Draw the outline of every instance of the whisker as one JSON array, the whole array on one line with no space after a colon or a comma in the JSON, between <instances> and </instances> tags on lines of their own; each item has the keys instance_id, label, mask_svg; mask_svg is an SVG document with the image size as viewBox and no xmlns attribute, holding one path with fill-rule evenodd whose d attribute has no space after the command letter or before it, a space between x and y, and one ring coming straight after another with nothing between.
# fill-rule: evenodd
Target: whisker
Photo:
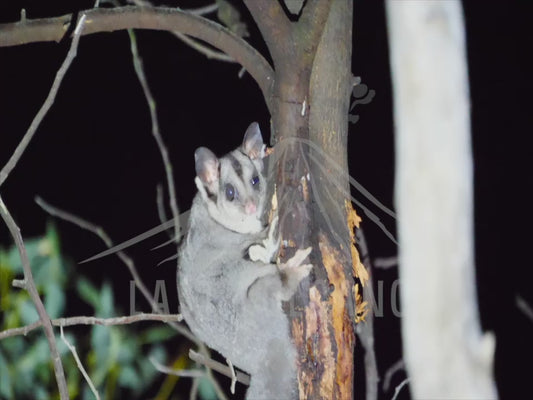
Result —
<instances>
[{"instance_id":1,"label":"whisker","mask_svg":"<svg viewBox=\"0 0 533 400\"><path fill-rule=\"evenodd\" d=\"M170 244L174 243L178 243L183 236L183 235L181 232L179 236L177 236L173 237L165 242L154 247L150 249L151 251L159 249L164 247Z\"/></svg>"},{"instance_id":2,"label":"whisker","mask_svg":"<svg viewBox=\"0 0 533 400\"><path fill-rule=\"evenodd\" d=\"M394 236L387 229L381 221L377 215L372 212L353 196L350 195L346 198L350 198L357 206L361 208L366 216L379 227L390 240L398 246L398 243ZM335 185L340 191L345 192L340 185L337 179L330 174L328 176L326 168L321 165L317 159L310 155L310 157L315 163L335 184Z\"/></svg>"},{"instance_id":3,"label":"whisker","mask_svg":"<svg viewBox=\"0 0 533 400\"><path fill-rule=\"evenodd\" d=\"M311 170L304 153L302 148L300 146L300 152L301 156L305 163L309 172L310 179L309 179L313 193L314 199L318 205L331 233L334 237L337 243L345 245L344 249L349 249L350 247L338 234L336 229L334 228L327 210L322 201L320 197L319 192L316 187L316 182L315 184L314 178L311 174ZM341 214L341 221L343 220L343 216Z\"/></svg>"},{"instance_id":4,"label":"whisker","mask_svg":"<svg viewBox=\"0 0 533 400\"><path fill-rule=\"evenodd\" d=\"M166 262L174 260L178 258L178 253L175 254L161 261L156 265L159 266L165 263Z\"/></svg>"},{"instance_id":5,"label":"whisker","mask_svg":"<svg viewBox=\"0 0 533 400\"><path fill-rule=\"evenodd\" d=\"M296 137L291 137L287 139L294 141L301 142L308 145L327 161L328 165L336 169L338 173L348 177L350 184L364 196L384 212L392 217L396 219L396 213L390 209L383 204L366 189L343 169L338 163L324 152L318 145L314 143L310 140Z\"/></svg>"}]
</instances>

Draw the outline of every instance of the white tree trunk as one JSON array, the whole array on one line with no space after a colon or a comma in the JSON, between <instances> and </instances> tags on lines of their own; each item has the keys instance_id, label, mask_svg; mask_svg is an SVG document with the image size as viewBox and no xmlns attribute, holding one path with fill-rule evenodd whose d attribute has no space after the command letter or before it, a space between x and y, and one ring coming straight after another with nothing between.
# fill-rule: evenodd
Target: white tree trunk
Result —
<instances>
[{"instance_id":1,"label":"white tree trunk","mask_svg":"<svg viewBox=\"0 0 533 400\"><path fill-rule=\"evenodd\" d=\"M492 371L495 338L490 334L482 335L479 324L473 255L473 183L470 133L469 96L463 15L459 1L401 1L387 0L387 9L394 102L394 117L396 132L396 180L395 197L398 219L402 313L402 330L405 360L410 378L411 390L415 398L431 399L474 398L492 399L497 397Z\"/></svg>"}]
</instances>

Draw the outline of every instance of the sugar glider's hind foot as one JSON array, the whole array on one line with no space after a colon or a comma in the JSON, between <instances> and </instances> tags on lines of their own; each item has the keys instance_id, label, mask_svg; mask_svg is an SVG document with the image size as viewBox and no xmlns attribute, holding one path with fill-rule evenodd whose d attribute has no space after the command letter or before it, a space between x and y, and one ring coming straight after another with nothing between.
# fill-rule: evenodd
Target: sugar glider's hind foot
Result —
<instances>
[{"instance_id":1,"label":"sugar glider's hind foot","mask_svg":"<svg viewBox=\"0 0 533 400\"><path fill-rule=\"evenodd\" d=\"M313 247L309 247L305 249L298 249L292 258L291 258L285 263L280 265L280 269L282 270L299 267L301 264L305 259L311 252Z\"/></svg>"}]
</instances>

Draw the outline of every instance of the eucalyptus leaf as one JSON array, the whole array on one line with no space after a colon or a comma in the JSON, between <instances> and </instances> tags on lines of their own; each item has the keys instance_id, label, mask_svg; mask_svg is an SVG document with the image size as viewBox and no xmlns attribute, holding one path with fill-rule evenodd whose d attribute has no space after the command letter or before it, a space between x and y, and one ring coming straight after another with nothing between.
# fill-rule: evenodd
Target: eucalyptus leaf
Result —
<instances>
[{"instance_id":1,"label":"eucalyptus leaf","mask_svg":"<svg viewBox=\"0 0 533 400\"><path fill-rule=\"evenodd\" d=\"M114 316L114 300L113 293L111 287L108 282L105 282L102 287L100 293L100 300L96 309L96 313L98 317L108 318Z\"/></svg>"},{"instance_id":2,"label":"eucalyptus leaf","mask_svg":"<svg viewBox=\"0 0 533 400\"><path fill-rule=\"evenodd\" d=\"M144 380L140 379L139 373L132 365L127 365L123 367L122 366L119 377L119 382L121 386L129 388L134 390L138 390L144 384Z\"/></svg>"},{"instance_id":3,"label":"eucalyptus leaf","mask_svg":"<svg viewBox=\"0 0 533 400\"><path fill-rule=\"evenodd\" d=\"M2 350L0 347L0 398L4 398L9 399L14 398L13 388L12 387L11 376L10 371L8 367L8 363L5 357L2 352Z\"/></svg>"},{"instance_id":4,"label":"eucalyptus leaf","mask_svg":"<svg viewBox=\"0 0 533 400\"><path fill-rule=\"evenodd\" d=\"M103 365L107 365L109 356L110 354L109 350L111 342L111 335L109 327L95 325L92 329L91 338L91 347L95 353L96 357L96 363L98 366Z\"/></svg>"},{"instance_id":5,"label":"eucalyptus leaf","mask_svg":"<svg viewBox=\"0 0 533 400\"><path fill-rule=\"evenodd\" d=\"M52 319L60 317L63 313L65 306L65 297L64 292L60 286L55 282L49 282L46 286L44 304L47 311L49 315Z\"/></svg>"},{"instance_id":6,"label":"eucalyptus leaf","mask_svg":"<svg viewBox=\"0 0 533 400\"><path fill-rule=\"evenodd\" d=\"M154 345L150 350L148 356L143 357L138 360L140 371L144 381L148 382L152 380L161 373L154 367L154 365L150 361L151 358L156 359L160 364L165 364L167 360L167 354L163 346L159 345Z\"/></svg>"},{"instance_id":7,"label":"eucalyptus leaf","mask_svg":"<svg viewBox=\"0 0 533 400\"><path fill-rule=\"evenodd\" d=\"M34 305L28 298L17 305L20 315L21 320L24 325L28 325L40 319Z\"/></svg>"},{"instance_id":8,"label":"eucalyptus leaf","mask_svg":"<svg viewBox=\"0 0 533 400\"><path fill-rule=\"evenodd\" d=\"M199 395L202 400L217 400L218 398L215 390L211 382L208 378L204 377L203 376L200 380L198 390Z\"/></svg>"},{"instance_id":9,"label":"eucalyptus leaf","mask_svg":"<svg viewBox=\"0 0 533 400\"><path fill-rule=\"evenodd\" d=\"M3 350L7 358L12 359L19 358L21 353L22 355L26 349L27 345L24 338L20 336L14 336L16 337L11 337L4 339L0 342L1 345L0 350L4 349Z\"/></svg>"},{"instance_id":10,"label":"eucalyptus leaf","mask_svg":"<svg viewBox=\"0 0 533 400\"><path fill-rule=\"evenodd\" d=\"M117 361L122 365L129 364L133 362L136 358L140 356L139 352L140 349L136 340L134 337L130 337L121 341L118 348Z\"/></svg>"},{"instance_id":11,"label":"eucalyptus leaf","mask_svg":"<svg viewBox=\"0 0 533 400\"><path fill-rule=\"evenodd\" d=\"M47 389L44 387L40 385L32 385L32 394L36 400L49 400L50 396Z\"/></svg>"},{"instance_id":12,"label":"eucalyptus leaf","mask_svg":"<svg viewBox=\"0 0 533 400\"><path fill-rule=\"evenodd\" d=\"M140 336L139 340L144 344L154 343L159 343L171 338L178 334L174 329L173 329L166 325L160 325L162 326L157 326L146 329Z\"/></svg>"},{"instance_id":13,"label":"eucalyptus leaf","mask_svg":"<svg viewBox=\"0 0 533 400\"><path fill-rule=\"evenodd\" d=\"M81 277L77 280L76 285L79 296L96 310L99 306L100 300L100 295L96 287L87 279L83 277Z\"/></svg>"}]
</instances>

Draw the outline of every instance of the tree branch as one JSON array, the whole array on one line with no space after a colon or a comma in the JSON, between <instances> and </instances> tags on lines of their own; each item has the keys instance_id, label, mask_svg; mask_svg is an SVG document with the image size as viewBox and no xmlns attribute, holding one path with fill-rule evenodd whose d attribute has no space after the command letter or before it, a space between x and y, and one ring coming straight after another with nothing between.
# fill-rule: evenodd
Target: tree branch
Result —
<instances>
[{"instance_id":1,"label":"tree branch","mask_svg":"<svg viewBox=\"0 0 533 400\"><path fill-rule=\"evenodd\" d=\"M460 1L400 2L386 0L393 94L395 137L395 203L398 213L399 261L401 281L400 291L402 302L402 334L404 361L411 381L410 387L413 398L497 398L497 392L493 372L495 337L493 333L482 333L476 290L473 233L473 162L471 141L470 103L464 15ZM442 282L454 282L448 286Z\"/></svg>"},{"instance_id":2,"label":"tree branch","mask_svg":"<svg viewBox=\"0 0 533 400\"><path fill-rule=\"evenodd\" d=\"M315 53L314 48L318 47L323 30L328 18L332 2L332 0L309 0L302 11L302 15L299 21L298 26L306 30L306 34L300 37L306 41L307 46L302 46L306 51L312 54ZM313 50L309 51L309 46L313 46Z\"/></svg>"},{"instance_id":3,"label":"tree branch","mask_svg":"<svg viewBox=\"0 0 533 400\"><path fill-rule=\"evenodd\" d=\"M273 59L275 66L283 60L289 46L292 48L292 28L291 23L281 6L278 0L243 0L246 6L250 12L260 31L268 47Z\"/></svg>"},{"instance_id":4,"label":"tree branch","mask_svg":"<svg viewBox=\"0 0 533 400\"><path fill-rule=\"evenodd\" d=\"M25 278L25 287L29 294L35 306L45 333L49 346L55 374L61 400L69 399L69 396L62 363L58 350L51 322L49 317L36 289L29 261L22 237L19 229L0 196L0 215L5 222L14 240L20 256Z\"/></svg>"},{"instance_id":5,"label":"tree branch","mask_svg":"<svg viewBox=\"0 0 533 400\"><path fill-rule=\"evenodd\" d=\"M170 375L181 377L189 377L196 378L206 376L205 371L201 370L177 370L166 366L160 363L154 358L150 357L149 359L153 366L160 372Z\"/></svg>"},{"instance_id":6,"label":"tree branch","mask_svg":"<svg viewBox=\"0 0 533 400\"><path fill-rule=\"evenodd\" d=\"M50 321L53 326L63 327L79 325L100 325L104 326L125 325L143 321L156 321L168 323L171 322L179 322L183 319L180 314L168 314L140 313L135 315L110 318L102 318L83 316L79 316L55 319ZM43 325L42 321L40 320L22 327L9 329L0 332L0 340L10 337L20 335L26 336L27 334Z\"/></svg>"},{"instance_id":7,"label":"tree branch","mask_svg":"<svg viewBox=\"0 0 533 400\"><path fill-rule=\"evenodd\" d=\"M273 81L273 72L271 67L262 55L245 41L221 25L202 17L171 8L160 8L128 6L108 9L99 8L83 11L87 16L87 23L82 34L91 34L101 32L109 32L125 29L147 29L171 31L177 31L204 41L228 54L240 63L251 75L255 79L263 93L267 105L270 109L271 88ZM25 19L14 23L0 24L0 47L19 45L33 42L52 41L58 41L62 38L71 19L71 14L62 16L50 18L30 20Z\"/></svg>"},{"instance_id":8,"label":"tree branch","mask_svg":"<svg viewBox=\"0 0 533 400\"><path fill-rule=\"evenodd\" d=\"M194 49L205 56L209 59L214 59L219 61L231 63L235 63L236 60L222 52L217 51L211 49L200 42L187 36L187 35L174 31L176 32L172 32L175 36L190 47Z\"/></svg>"}]
</instances>

